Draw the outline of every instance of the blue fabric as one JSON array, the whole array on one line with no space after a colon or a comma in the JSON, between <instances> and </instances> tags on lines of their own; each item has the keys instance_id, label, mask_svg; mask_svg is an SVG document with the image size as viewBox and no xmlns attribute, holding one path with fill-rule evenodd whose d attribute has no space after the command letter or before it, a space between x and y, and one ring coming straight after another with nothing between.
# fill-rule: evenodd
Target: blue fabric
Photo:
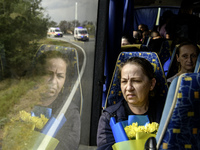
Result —
<instances>
[{"instance_id":1,"label":"blue fabric","mask_svg":"<svg viewBox=\"0 0 200 150\"><path fill-rule=\"evenodd\" d=\"M105 66L104 76L106 76L105 86L104 91L104 95L107 95L107 91L109 87L114 69L115 67L115 63L119 54L120 54L121 50L121 39L122 35L132 35L133 33L133 11L134 7L133 4L134 4L133 0L110 0L109 9L108 31L108 37L106 45L105 63L104 68ZM103 95L102 101L102 107L106 106L105 105L105 100Z\"/></svg>"},{"instance_id":2,"label":"blue fabric","mask_svg":"<svg viewBox=\"0 0 200 150\"><path fill-rule=\"evenodd\" d=\"M170 85L167 96L166 101L162 115L161 120L160 122L158 131L156 137L157 142L158 142L158 138L159 140L161 134L163 130L163 128L166 122L166 119L169 113L170 109L172 105L173 100L176 88L178 79L178 77L176 77L172 82Z\"/></svg>"},{"instance_id":3,"label":"blue fabric","mask_svg":"<svg viewBox=\"0 0 200 150\"><path fill-rule=\"evenodd\" d=\"M171 60L169 65L166 77L167 79L175 75L178 71L178 69L176 57L176 51L177 47L175 45L175 49L174 47L171 57Z\"/></svg>"},{"instance_id":4,"label":"blue fabric","mask_svg":"<svg viewBox=\"0 0 200 150\"><path fill-rule=\"evenodd\" d=\"M171 57L169 57L167 61L164 63L163 68L165 75L166 77L169 69L169 68L171 60Z\"/></svg>"},{"instance_id":5,"label":"blue fabric","mask_svg":"<svg viewBox=\"0 0 200 150\"><path fill-rule=\"evenodd\" d=\"M112 130L113 135L116 143L119 142L125 141L129 140L121 123L121 122L116 123L115 117L111 117L110 120L110 126Z\"/></svg>"},{"instance_id":6,"label":"blue fabric","mask_svg":"<svg viewBox=\"0 0 200 150\"><path fill-rule=\"evenodd\" d=\"M195 68L194 73L198 73L200 70L200 55L199 53L197 60Z\"/></svg>"},{"instance_id":7,"label":"blue fabric","mask_svg":"<svg viewBox=\"0 0 200 150\"><path fill-rule=\"evenodd\" d=\"M125 141L129 140L124 129L127 126L132 125L132 123L136 123L137 121L139 127L140 126L144 126L149 123L150 123L148 116L149 115L129 115L128 118L128 120L116 123L115 117L111 117L110 119L110 123L109 123L111 127L114 138L116 143Z\"/></svg>"},{"instance_id":8,"label":"blue fabric","mask_svg":"<svg viewBox=\"0 0 200 150\"><path fill-rule=\"evenodd\" d=\"M134 13L134 30L137 30L138 29L138 25L142 24L146 24L149 28L151 30L153 30L154 27L156 22L158 10L158 8L154 7L143 7L141 8L135 8ZM174 14L178 14L179 8L180 7L160 7L161 9L160 16L162 16L163 12L167 10L171 10Z\"/></svg>"},{"instance_id":9,"label":"blue fabric","mask_svg":"<svg viewBox=\"0 0 200 150\"><path fill-rule=\"evenodd\" d=\"M161 7L160 17L161 16L162 16L165 11L169 10L173 12L173 14L178 14L179 11L179 7Z\"/></svg>"},{"instance_id":10,"label":"blue fabric","mask_svg":"<svg viewBox=\"0 0 200 150\"><path fill-rule=\"evenodd\" d=\"M46 134L44 135L48 135L52 137L55 137L58 132L62 127L66 121L67 120L64 115L64 114L60 115L58 118L52 117L51 118L47 123L43 129L42 129L41 133Z\"/></svg>"},{"instance_id":11,"label":"blue fabric","mask_svg":"<svg viewBox=\"0 0 200 150\"><path fill-rule=\"evenodd\" d=\"M133 18L134 14L133 10L134 6L134 1L132 0L124 0L124 5L123 20L123 26L122 35L133 35L133 29L134 31L133 26L133 24L134 20L133 22L134 16Z\"/></svg>"},{"instance_id":12,"label":"blue fabric","mask_svg":"<svg viewBox=\"0 0 200 150\"><path fill-rule=\"evenodd\" d=\"M138 125L139 126L143 126L148 123L150 123L148 116L148 115L143 116L145 115L129 115L128 118L128 125L131 125L132 123L136 123L137 121Z\"/></svg>"},{"instance_id":13,"label":"blue fabric","mask_svg":"<svg viewBox=\"0 0 200 150\"><path fill-rule=\"evenodd\" d=\"M170 118L169 123L166 124L167 126L166 130L159 127L159 130L163 130L164 134L163 138L158 135L157 139L161 137L161 144L157 146L159 146L159 150L167 149L169 150L182 149L186 149L195 150L200 149L200 131L199 133L200 125L200 99L199 95L200 87L200 74L198 73L192 73L188 74L184 74L180 76L179 77L180 81L180 85L176 85L178 86L178 93L172 114L169 114Z\"/></svg>"},{"instance_id":14,"label":"blue fabric","mask_svg":"<svg viewBox=\"0 0 200 150\"><path fill-rule=\"evenodd\" d=\"M106 91L107 91L109 84L111 80L112 75L114 68L116 59L117 59L119 53L120 53L121 42L123 23L123 15L124 11L123 10L124 4L124 0L110 0L109 8L109 12L108 29L108 36L106 50L105 70L106 70L104 74L106 77ZM103 100L103 103L104 103L105 100ZM105 106L104 105L104 104L101 105Z\"/></svg>"},{"instance_id":15,"label":"blue fabric","mask_svg":"<svg viewBox=\"0 0 200 150\"><path fill-rule=\"evenodd\" d=\"M150 30L152 30L154 27L156 21L158 10L158 8L154 7L156 8L150 7L152 8L139 8L134 10L134 30L137 30L138 29L138 25L143 24L147 25Z\"/></svg>"},{"instance_id":16,"label":"blue fabric","mask_svg":"<svg viewBox=\"0 0 200 150\"><path fill-rule=\"evenodd\" d=\"M166 61L171 57L171 47L172 41L170 40L167 40L163 41L160 51L158 55L160 59L162 66L163 66Z\"/></svg>"}]
</instances>

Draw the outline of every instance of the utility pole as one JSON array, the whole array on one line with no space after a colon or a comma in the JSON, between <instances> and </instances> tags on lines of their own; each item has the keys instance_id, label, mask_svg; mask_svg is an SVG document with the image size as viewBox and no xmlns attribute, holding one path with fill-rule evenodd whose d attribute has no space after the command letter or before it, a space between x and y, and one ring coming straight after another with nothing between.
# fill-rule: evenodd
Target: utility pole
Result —
<instances>
[{"instance_id":1,"label":"utility pole","mask_svg":"<svg viewBox=\"0 0 200 150\"><path fill-rule=\"evenodd\" d=\"M74 26L76 27L77 15L77 7L78 3L76 1L75 6L75 25Z\"/></svg>"}]
</instances>

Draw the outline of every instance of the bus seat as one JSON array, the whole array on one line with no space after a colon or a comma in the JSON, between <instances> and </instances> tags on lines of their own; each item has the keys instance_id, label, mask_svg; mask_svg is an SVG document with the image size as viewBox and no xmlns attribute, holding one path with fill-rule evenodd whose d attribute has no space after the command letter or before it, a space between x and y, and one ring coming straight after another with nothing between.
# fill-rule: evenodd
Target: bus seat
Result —
<instances>
[{"instance_id":1,"label":"bus seat","mask_svg":"<svg viewBox=\"0 0 200 150\"><path fill-rule=\"evenodd\" d=\"M143 51L149 51L148 46L150 41L152 37L147 36L143 39L141 49Z\"/></svg>"},{"instance_id":2,"label":"bus seat","mask_svg":"<svg viewBox=\"0 0 200 150\"><path fill-rule=\"evenodd\" d=\"M194 73L199 73L200 71L200 55L199 53L195 67Z\"/></svg>"},{"instance_id":3,"label":"bus seat","mask_svg":"<svg viewBox=\"0 0 200 150\"><path fill-rule=\"evenodd\" d=\"M163 68L165 75L166 77L168 72L168 71L171 60L171 57L169 57L167 61L164 63Z\"/></svg>"},{"instance_id":4,"label":"bus seat","mask_svg":"<svg viewBox=\"0 0 200 150\"><path fill-rule=\"evenodd\" d=\"M169 88L169 89L166 101L158 131L156 137L157 145L157 149L162 150L166 149L170 150L181 149L188 149L195 150L200 149L200 134L199 129L200 131L200 110L199 112L200 104L200 99L199 95L200 89L200 73L186 73L188 74L183 74L173 80Z\"/></svg>"},{"instance_id":5,"label":"bus seat","mask_svg":"<svg viewBox=\"0 0 200 150\"><path fill-rule=\"evenodd\" d=\"M129 45L125 45L121 46L121 51L127 51L125 52L130 51L140 51L141 49L142 44L131 44Z\"/></svg>"},{"instance_id":6,"label":"bus seat","mask_svg":"<svg viewBox=\"0 0 200 150\"><path fill-rule=\"evenodd\" d=\"M171 57L171 59L167 72L166 70L167 74L166 77L167 79L175 75L178 71L178 69L176 57L176 50L178 46L177 44L173 50Z\"/></svg>"},{"instance_id":7,"label":"bus seat","mask_svg":"<svg viewBox=\"0 0 200 150\"><path fill-rule=\"evenodd\" d=\"M51 51L56 50L61 52L69 58L71 63L71 70L69 74L67 75L70 75L69 89L67 92L68 92L68 96L73 91L71 91L74 86L76 83L77 80L79 82L77 88L75 92L76 92L74 96L76 97L73 99L75 104L80 108L80 115L82 114L83 98L82 92L82 88L80 80L79 71L79 67L78 54L76 49L75 48L60 46L56 45L44 44L40 46L40 47L37 51L35 57L38 57L40 54L45 52L46 51Z\"/></svg>"},{"instance_id":8,"label":"bus seat","mask_svg":"<svg viewBox=\"0 0 200 150\"><path fill-rule=\"evenodd\" d=\"M159 58L161 62L162 66L164 66L164 64L168 59L169 61L169 57L170 58L172 54L171 53L171 48L172 40L166 40L164 41L163 41L160 51L158 54Z\"/></svg>"},{"instance_id":9,"label":"bus seat","mask_svg":"<svg viewBox=\"0 0 200 150\"><path fill-rule=\"evenodd\" d=\"M118 69L121 62L125 62L128 58L133 57L142 57L146 59L151 62L151 63L154 67L154 69L156 76L156 85L158 90L157 93L159 93L160 101L160 105L164 105L168 89L168 87L164 73L159 59L156 53L152 52L121 52L119 56L118 57L115 68L110 86L108 90L107 98L106 99L105 108L114 104L115 104L123 99L123 96L120 87L120 80L118 76Z\"/></svg>"}]
</instances>

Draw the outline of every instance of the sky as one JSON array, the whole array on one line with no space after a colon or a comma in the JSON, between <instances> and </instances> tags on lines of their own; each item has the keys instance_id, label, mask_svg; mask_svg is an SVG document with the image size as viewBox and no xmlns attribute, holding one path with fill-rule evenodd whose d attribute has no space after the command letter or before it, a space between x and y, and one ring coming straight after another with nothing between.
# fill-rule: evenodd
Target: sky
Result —
<instances>
[{"instance_id":1,"label":"sky","mask_svg":"<svg viewBox=\"0 0 200 150\"><path fill-rule=\"evenodd\" d=\"M49 15L51 18L51 20L56 22L59 23L64 20L66 21L70 21L75 20L75 5L77 1L77 20L82 23L83 21L88 20L86 21L91 21L95 23L97 18L98 0L42 0L42 6L45 10L45 14L49 14Z\"/></svg>"}]
</instances>

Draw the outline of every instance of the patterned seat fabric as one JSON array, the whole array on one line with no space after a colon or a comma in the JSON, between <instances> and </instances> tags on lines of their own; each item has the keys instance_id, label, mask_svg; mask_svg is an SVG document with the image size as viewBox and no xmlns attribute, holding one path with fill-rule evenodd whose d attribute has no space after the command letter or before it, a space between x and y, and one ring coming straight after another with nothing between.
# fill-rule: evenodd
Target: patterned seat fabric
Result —
<instances>
[{"instance_id":1,"label":"patterned seat fabric","mask_svg":"<svg viewBox=\"0 0 200 150\"><path fill-rule=\"evenodd\" d=\"M142 57L148 60L153 65L156 77L156 91L159 95L159 99L161 103L162 104L164 105L168 89L168 88L165 76L160 62L158 57L156 53L150 52L121 52L119 56L117 60L117 61L110 86L107 97L104 109L105 108L114 104L115 104L123 99L123 96L120 87L120 80L118 74L119 64L120 66L121 62L125 62L128 58L133 57Z\"/></svg>"},{"instance_id":2,"label":"patterned seat fabric","mask_svg":"<svg viewBox=\"0 0 200 150\"><path fill-rule=\"evenodd\" d=\"M160 150L168 149L169 150L180 150L185 149L196 150L200 149L200 131L199 133L200 127L200 99L199 95L200 89L200 73L192 73L188 74L184 74L179 77L177 77L176 80L178 79L176 86L176 92L169 99L167 98L164 110L163 114L168 117L162 117L160 125L164 123L164 127L159 127L158 133L156 137L158 143L157 144L157 148ZM170 103L171 107L166 108L168 105L169 107L168 103ZM169 92L169 94L171 89L171 85L170 84ZM172 87L174 92L174 87ZM166 112L168 114L164 114ZM164 111L167 110L168 108L168 111Z\"/></svg>"}]
</instances>

